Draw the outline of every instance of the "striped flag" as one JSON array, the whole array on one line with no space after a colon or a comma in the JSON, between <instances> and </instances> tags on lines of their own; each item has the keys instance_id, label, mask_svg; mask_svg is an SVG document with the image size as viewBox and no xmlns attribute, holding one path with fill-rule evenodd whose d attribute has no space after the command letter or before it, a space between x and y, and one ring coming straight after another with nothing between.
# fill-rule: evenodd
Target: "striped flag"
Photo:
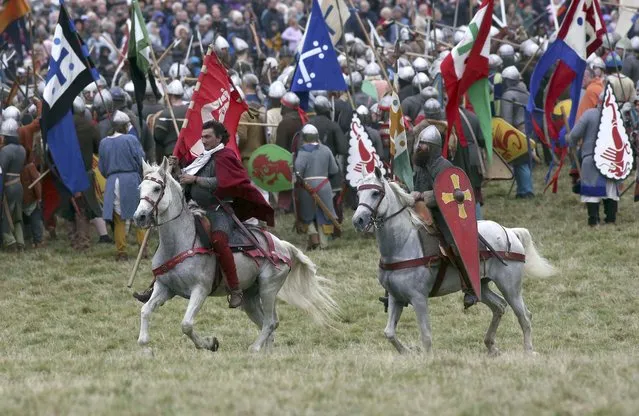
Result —
<instances>
[{"instance_id":1,"label":"striped flag","mask_svg":"<svg viewBox=\"0 0 639 416\"><path fill-rule=\"evenodd\" d=\"M408 188L410 192L414 189L413 181L413 174L407 146L406 130L400 100L397 93L398 87L397 77L395 77L395 88L392 94L389 125L390 135L390 152L393 158L393 172Z\"/></svg>"}]
</instances>

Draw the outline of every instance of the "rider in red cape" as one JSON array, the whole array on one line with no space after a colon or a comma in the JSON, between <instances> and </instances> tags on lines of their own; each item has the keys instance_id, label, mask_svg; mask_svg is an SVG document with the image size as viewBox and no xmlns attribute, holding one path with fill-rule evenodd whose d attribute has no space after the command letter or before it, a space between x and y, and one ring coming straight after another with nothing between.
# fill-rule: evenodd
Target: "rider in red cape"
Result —
<instances>
[{"instance_id":1,"label":"rider in red cape","mask_svg":"<svg viewBox=\"0 0 639 416\"><path fill-rule=\"evenodd\" d=\"M225 148L213 154L215 162L215 175L218 180L218 185L214 194L222 200L230 198L234 201L232 205L236 215L242 222L253 217L266 222L270 226L274 226L274 211L262 195L252 184L249 179L247 172L235 154L230 148Z\"/></svg>"},{"instance_id":2,"label":"rider in red cape","mask_svg":"<svg viewBox=\"0 0 639 416\"><path fill-rule=\"evenodd\" d=\"M228 307L237 308L243 304L243 293L240 287L234 257L229 245L229 241L237 226L232 216L234 214L242 221L253 217L264 221L269 225L274 225L274 211L256 188L251 184L246 171L234 152L226 146L230 138L225 126L217 121L211 120L203 124L201 135L204 152L179 172L179 182L183 186L187 200L191 200L204 210L211 227L211 245L220 265L230 294ZM145 304L151 298L154 282L144 293L134 293L134 297ZM178 160L174 156L169 162L176 169Z\"/></svg>"}]
</instances>

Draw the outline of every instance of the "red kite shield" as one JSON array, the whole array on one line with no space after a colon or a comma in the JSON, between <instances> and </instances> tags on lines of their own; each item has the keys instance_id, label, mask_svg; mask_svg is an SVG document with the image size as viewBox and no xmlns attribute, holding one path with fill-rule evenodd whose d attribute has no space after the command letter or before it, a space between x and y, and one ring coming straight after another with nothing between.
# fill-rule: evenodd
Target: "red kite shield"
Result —
<instances>
[{"instance_id":1,"label":"red kite shield","mask_svg":"<svg viewBox=\"0 0 639 416\"><path fill-rule=\"evenodd\" d=\"M462 264L458 266L466 268L462 272L469 282L477 297L481 300L478 234L476 215L476 202L468 176L462 169L455 167L449 167L438 174L434 182L434 195L439 209L451 233L459 254Z\"/></svg>"}]
</instances>

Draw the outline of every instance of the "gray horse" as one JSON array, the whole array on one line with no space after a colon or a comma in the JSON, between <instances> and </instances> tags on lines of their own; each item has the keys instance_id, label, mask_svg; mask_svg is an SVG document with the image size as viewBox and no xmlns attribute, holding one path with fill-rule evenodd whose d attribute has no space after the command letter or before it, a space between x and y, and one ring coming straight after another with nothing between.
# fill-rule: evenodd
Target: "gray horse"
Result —
<instances>
[{"instance_id":1,"label":"gray horse","mask_svg":"<svg viewBox=\"0 0 639 416\"><path fill-rule=\"evenodd\" d=\"M316 267L310 259L294 246L271 235L276 257L290 259L290 267L282 261L276 267L264 258L252 259L240 253L234 254L240 285L245 295L243 309L251 320L258 326L260 333L256 341L250 346L250 350L255 352L272 345L278 322L276 310L276 300L278 296L285 301L304 310L320 323L330 322L337 315L338 307L328 292L326 279L316 275ZM140 202L134 216L136 225L147 228L154 225L158 227L160 243L151 264L155 270L180 254L202 247L196 233L193 210L188 207L179 183L171 176L166 157L160 166L151 166L145 163L143 170L144 178L140 186ZM152 296L141 310L141 324L138 342L142 347L149 343L149 317L154 310L176 295L190 299L181 325L183 333L189 337L198 349L217 350L219 343L215 337L201 337L194 331L194 318L208 296L227 296L223 284L214 289L214 272L216 268L216 256L205 253L188 257L167 272L158 276L155 282ZM264 237L259 236L260 244L268 253L268 243Z\"/></svg>"},{"instance_id":2,"label":"gray horse","mask_svg":"<svg viewBox=\"0 0 639 416\"><path fill-rule=\"evenodd\" d=\"M523 331L525 352L533 353L531 329L531 315L524 302L522 295L522 283L524 274L536 277L548 277L554 274L554 269L536 250L529 232L524 228L505 228L493 221L478 221L478 230L497 251L525 254L525 262L506 259L506 266L494 257L481 261L482 284L481 288L482 302L492 310L493 318L483 341L491 355L499 352L495 344L496 331L507 306L511 306ZM389 264L416 259L438 259L440 251L438 238L427 232L422 221L411 207L415 204L414 198L402 190L398 184L389 182L378 171L365 177L358 189L359 205L351 220L358 231L366 231L374 224L381 257L380 263ZM423 265L395 270L384 270L380 267L379 282L389 292L388 319L384 332L386 337L401 354L408 351L396 336L396 328L404 307L408 302L414 307L420 329L423 346L427 351L431 350L432 340L428 304L428 298L436 284L437 274L441 260ZM434 296L447 295L461 290L460 275L456 268L449 265ZM489 286L490 281L494 282L504 298L492 291Z\"/></svg>"}]
</instances>

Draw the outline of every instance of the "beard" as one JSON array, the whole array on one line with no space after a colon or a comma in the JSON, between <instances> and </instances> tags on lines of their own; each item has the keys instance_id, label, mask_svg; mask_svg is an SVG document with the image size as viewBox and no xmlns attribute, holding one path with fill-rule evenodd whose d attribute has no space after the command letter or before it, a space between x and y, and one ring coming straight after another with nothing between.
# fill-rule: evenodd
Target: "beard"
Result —
<instances>
[{"instance_id":1,"label":"beard","mask_svg":"<svg viewBox=\"0 0 639 416\"><path fill-rule=\"evenodd\" d=\"M418 150L414 153L413 157L413 161L416 166L423 168L427 168L429 164L430 159L428 150Z\"/></svg>"}]
</instances>

